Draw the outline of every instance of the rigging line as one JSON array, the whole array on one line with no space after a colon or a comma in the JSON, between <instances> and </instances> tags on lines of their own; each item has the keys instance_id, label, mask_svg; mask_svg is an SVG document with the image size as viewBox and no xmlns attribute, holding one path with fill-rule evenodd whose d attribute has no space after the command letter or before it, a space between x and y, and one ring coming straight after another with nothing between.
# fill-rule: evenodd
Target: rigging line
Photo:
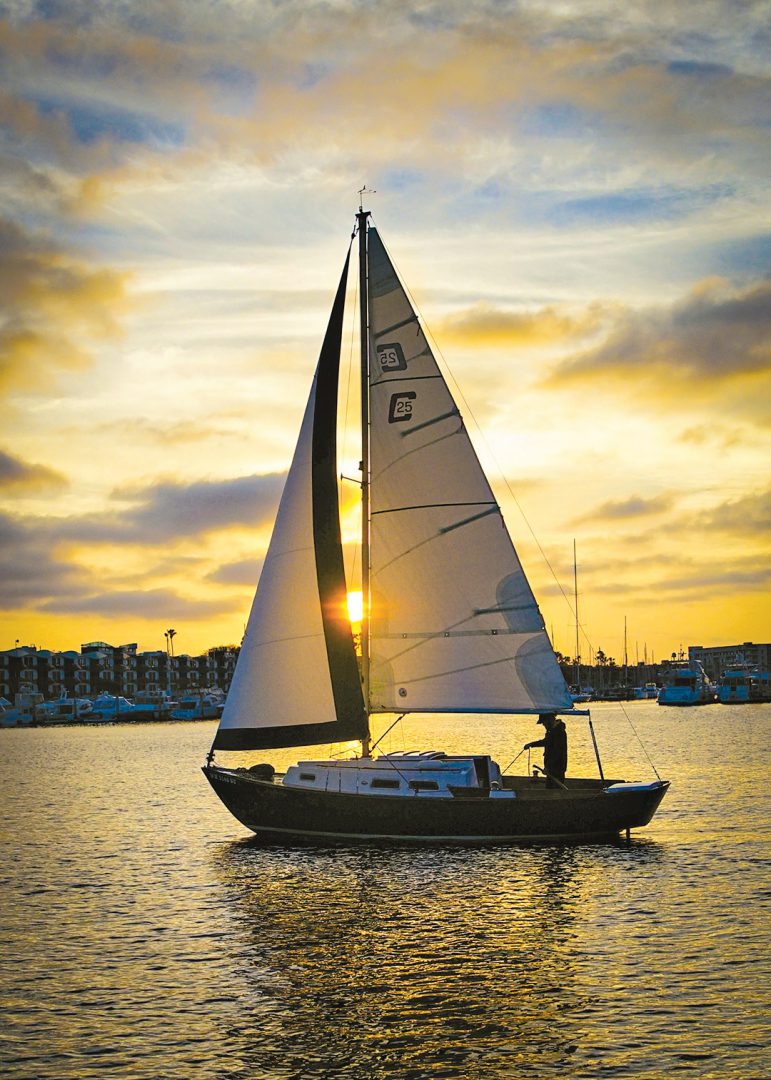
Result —
<instances>
[{"instance_id":1,"label":"rigging line","mask_svg":"<svg viewBox=\"0 0 771 1080\"><path fill-rule=\"evenodd\" d=\"M386 386L393 383L434 380L442 379L441 374L433 375L393 375L389 372L388 377L372 381L371 388ZM419 358L424 355L430 355L429 349L425 349L420 353L415 354L409 358L408 363Z\"/></svg>"},{"instance_id":2,"label":"rigging line","mask_svg":"<svg viewBox=\"0 0 771 1080\"><path fill-rule=\"evenodd\" d=\"M381 735L371 747L370 752L372 754L376 748L391 731L407 714L406 712L402 712L396 719Z\"/></svg>"},{"instance_id":3,"label":"rigging line","mask_svg":"<svg viewBox=\"0 0 771 1080\"><path fill-rule=\"evenodd\" d=\"M505 768L501 770L502 776L509 769L528 748L529 747L524 747L508 764ZM530 768L528 764L528 773L530 772Z\"/></svg>"},{"instance_id":4,"label":"rigging line","mask_svg":"<svg viewBox=\"0 0 771 1080\"><path fill-rule=\"evenodd\" d=\"M476 501L466 502L459 502L431 504L419 504L407 506L393 507L381 510L373 511L373 515L416 510L448 508L455 508L475 506L488 506L497 507L496 503L488 501Z\"/></svg>"},{"instance_id":5,"label":"rigging line","mask_svg":"<svg viewBox=\"0 0 771 1080\"><path fill-rule=\"evenodd\" d=\"M387 762L397 773L405 782L409 789L409 781L406 775L400 771L398 767L389 759L387 755L382 755L386 760Z\"/></svg>"},{"instance_id":6,"label":"rigging line","mask_svg":"<svg viewBox=\"0 0 771 1080\"><path fill-rule=\"evenodd\" d=\"M464 406L464 410L468 412L491 460L528 529L565 602L575 618L575 612L567 594L540 542L527 516L512 489L510 484L488 442L480 425L432 332L417 302L406 283L396 262L381 237L381 242L398 274L400 283L419 318L419 324L426 338L430 338L436 352L449 376L456 391ZM581 627L587 642L591 648L590 640Z\"/></svg>"},{"instance_id":7,"label":"rigging line","mask_svg":"<svg viewBox=\"0 0 771 1080\"><path fill-rule=\"evenodd\" d=\"M312 544L302 544L292 548L288 548L272 556L272 562L276 562L289 556L302 552L306 552L314 550Z\"/></svg>"},{"instance_id":8,"label":"rigging line","mask_svg":"<svg viewBox=\"0 0 771 1080\"><path fill-rule=\"evenodd\" d=\"M652 760L649 755L645 746L625 708L624 707L623 703L619 702L621 709L625 716L642 749L645 756L649 764L657 779L661 782L661 778Z\"/></svg>"},{"instance_id":9,"label":"rigging line","mask_svg":"<svg viewBox=\"0 0 771 1080\"><path fill-rule=\"evenodd\" d=\"M270 645L292 642L317 639L323 637L323 630L316 633L288 635L276 638L271 638L258 641L248 641L248 645L250 650L261 648ZM246 637L243 642L247 643Z\"/></svg>"}]
</instances>

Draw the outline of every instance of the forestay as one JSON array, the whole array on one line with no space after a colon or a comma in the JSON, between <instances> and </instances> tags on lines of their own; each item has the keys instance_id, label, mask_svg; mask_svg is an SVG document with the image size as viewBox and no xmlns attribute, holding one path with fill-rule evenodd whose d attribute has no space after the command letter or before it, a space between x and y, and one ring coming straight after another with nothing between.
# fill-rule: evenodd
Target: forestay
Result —
<instances>
[{"instance_id":1,"label":"forestay","mask_svg":"<svg viewBox=\"0 0 771 1080\"><path fill-rule=\"evenodd\" d=\"M375 228L369 231L371 487L371 710L380 711L484 712L544 711L570 708L572 702L546 633L541 614L454 401Z\"/></svg>"}]
</instances>

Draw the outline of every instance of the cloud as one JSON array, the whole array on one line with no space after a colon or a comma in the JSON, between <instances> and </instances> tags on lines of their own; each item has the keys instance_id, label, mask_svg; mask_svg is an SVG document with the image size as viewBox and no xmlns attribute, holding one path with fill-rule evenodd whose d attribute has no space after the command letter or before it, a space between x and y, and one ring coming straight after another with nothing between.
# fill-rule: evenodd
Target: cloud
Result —
<instances>
[{"instance_id":1,"label":"cloud","mask_svg":"<svg viewBox=\"0 0 771 1080\"><path fill-rule=\"evenodd\" d=\"M34 607L53 595L74 596L90 584L90 574L81 568L58 557L53 550L54 532L48 519L23 518L0 513L0 610L11 610L27 606Z\"/></svg>"},{"instance_id":2,"label":"cloud","mask_svg":"<svg viewBox=\"0 0 771 1080\"><path fill-rule=\"evenodd\" d=\"M248 558L220 566L219 568L207 575L207 580L217 584L245 586L256 587L262 568L264 560L260 558Z\"/></svg>"},{"instance_id":3,"label":"cloud","mask_svg":"<svg viewBox=\"0 0 771 1080\"><path fill-rule=\"evenodd\" d=\"M208 415L196 419L196 423L191 423L190 418L178 421L160 418L156 420L135 416L126 417L121 420L121 435L127 442L147 446L153 444L165 447L183 447L212 440L243 440L243 433L238 427L253 422L253 414L249 414L245 422L243 414L235 411L228 415L219 409L216 419ZM88 431L96 438L110 437L114 433L115 422L111 420L91 424ZM83 427L74 425L64 433L75 437L82 432Z\"/></svg>"},{"instance_id":4,"label":"cloud","mask_svg":"<svg viewBox=\"0 0 771 1080\"><path fill-rule=\"evenodd\" d=\"M159 566L141 577L135 577L129 589L125 586L131 575L122 574L123 565L117 564L115 578L60 555L58 550L68 539L67 533L75 530L62 528L60 521L48 517L14 516L0 513L0 611L39 612L70 615L111 615L117 617L204 620L242 611L243 603L238 597L223 596L219 591L212 598L183 595L168 587L160 588L142 587L144 578L156 578L163 567ZM176 560L165 565L168 576L183 573L185 568Z\"/></svg>"},{"instance_id":5,"label":"cloud","mask_svg":"<svg viewBox=\"0 0 771 1080\"><path fill-rule=\"evenodd\" d=\"M551 305L532 312L510 312L489 304L478 304L437 324L437 333L443 341L474 346L505 346L550 345L566 341L572 342L586 335L595 333L607 321L608 309L603 305L590 305L582 312L572 311L566 307Z\"/></svg>"},{"instance_id":6,"label":"cloud","mask_svg":"<svg viewBox=\"0 0 771 1080\"><path fill-rule=\"evenodd\" d=\"M766 378L771 370L771 281L763 281L739 288L721 279L710 279L699 284L685 298L669 306L636 310L621 308L603 342L559 364L546 382L551 386L581 382L639 393L640 382L656 387L657 401L674 400L681 409L724 391L726 384L740 380ZM758 404L756 395L747 407Z\"/></svg>"},{"instance_id":7,"label":"cloud","mask_svg":"<svg viewBox=\"0 0 771 1080\"><path fill-rule=\"evenodd\" d=\"M139 591L112 590L76 596L54 597L37 605L38 610L59 614L82 615L111 615L116 617L133 616L143 619L203 619L241 610L242 605L236 600L231 601L220 596L215 600L193 599L181 596L169 589L147 589Z\"/></svg>"},{"instance_id":8,"label":"cloud","mask_svg":"<svg viewBox=\"0 0 771 1080\"><path fill-rule=\"evenodd\" d=\"M62 115L44 116L32 101L20 93L15 93L3 88L0 92L0 124L4 132L4 143L17 153L21 152L29 158L33 156L46 162L63 162L73 167L78 165L72 148L70 133L66 120ZM6 60L16 47L8 42L7 25L0 21L0 55ZM32 60L31 70L35 69L35 60L27 55L27 48L21 44L17 56Z\"/></svg>"},{"instance_id":9,"label":"cloud","mask_svg":"<svg viewBox=\"0 0 771 1080\"><path fill-rule=\"evenodd\" d=\"M602 4L576 10L483 2L434 5L287 2L280 5L221 3L185 6L48 3L0 23L0 40L9 98L6 114L20 144L47 151L74 172L105 170L141 157L210 152L320 174L367 160L369 168L392 169L397 150L401 170L443 171L457 186L458 160L484 181L533 181L532 190L543 190L543 179L561 171L559 158L548 154L538 177L522 169L520 139L592 140L592 161L620 169L608 138L623 138L646 163L659 156L651 178L671 159L692 155L694 141L734 137L742 160L725 158L720 165L741 177L753 152L747 129L764 124L762 64L762 18L745 9L739 28L726 5L714 4L710 18L684 4L665 21L640 6L632 15L606 12ZM629 183L611 212L625 220L664 205L664 213L687 211L691 190L662 183L661 190ZM708 183L695 173L693 190L723 190L711 158ZM603 193L584 189L582 213ZM688 32L697 18L700 35ZM674 38L678 48L661 46ZM369 122L376 106L378 123Z\"/></svg>"},{"instance_id":10,"label":"cloud","mask_svg":"<svg viewBox=\"0 0 771 1080\"><path fill-rule=\"evenodd\" d=\"M748 569L711 567L701 567L688 574L676 575L662 579L656 587L673 592L701 591L706 589L719 590L723 592L753 592L767 589L771 580L771 565L767 562Z\"/></svg>"},{"instance_id":11,"label":"cloud","mask_svg":"<svg viewBox=\"0 0 771 1080\"><path fill-rule=\"evenodd\" d=\"M746 427L734 428L716 421L708 424L694 425L684 430L678 437L679 442L696 446L706 445L713 443L724 449L730 449L744 444L748 442Z\"/></svg>"},{"instance_id":12,"label":"cloud","mask_svg":"<svg viewBox=\"0 0 771 1080\"><path fill-rule=\"evenodd\" d=\"M128 503L126 508L64 520L59 524L59 536L70 541L154 546L181 540L189 541L205 534L238 526L253 528L270 524L274 518L285 478L284 473L251 476L225 480L203 480L187 484L170 481L161 481L142 488L121 489L113 493L113 500Z\"/></svg>"},{"instance_id":13,"label":"cloud","mask_svg":"<svg viewBox=\"0 0 771 1080\"><path fill-rule=\"evenodd\" d=\"M659 577L644 584L633 582L598 583L592 590L593 595L617 599L632 598L637 602L649 602L653 593L657 598L656 603L661 604L667 596L677 603L682 599L703 601L705 589L714 595L732 596L743 604L748 594L766 592L771 582L771 568L766 564L747 570L700 567L688 572Z\"/></svg>"},{"instance_id":14,"label":"cloud","mask_svg":"<svg viewBox=\"0 0 771 1080\"><path fill-rule=\"evenodd\" d=\"M52 208L64 210L68 202L65 185L50 169L7 153L0 153L0 202L11 215L30 209L40 212ZM2 123L2 112L0 108L0 123Z\"/></svg>"},{"instance_id":15,"label":"cloud","mask_svg":"<svg viewBox=\"0 0 771 1080\"><path fill-rule=\"evenodd\" d=\"M712 510L700 514L695 523L697 528L735 534L746 537L754 537L768 541L771 536L771 487L765 490L754 492L726 502Z\"/></svg>"},{"instance_id":16,"label":"cloud","mask_svg":"<svg viewBox=\"0 0 771 1080\"><path fill-rule=\"evenodd\" d=\"M0 50L7 76L0 100L0 117L15 143L46 152L50 159L79 175L95 168L109 168L115 164L114 148L123 144L128 151L142 143L177 146L184 134L183 113L202 97L195 80L201 75L202 59L189 44L140 33L103 11L101 25L73 27L72 12L64 12L61 20L13 22L0 19Z\"/></svg>"},{"instance_id":17,"label":"cloud","mask_svg":"<svg viewBox=\"0 0 771 1080\"><path fill-rule=\"evenodd\" d=\"M36 494L62 490L70 485L67 478L55 470L42 465L28 463L0 449L0 492L28 494Z\"/></svg>"},{"instance_id":18,"label":"cloud","mask_svg":"<svg viewBox=\"0 0 771 1080\"><path fill-rule=\"evenodd\" d=\"M238 603L227 598L213 600L183 597L169 590L143 587L143 582L157 578L162 566L138 576L127 571L116 554L115 572L97 572L88 545L103 544L131 547L164 547L179 540L191 545L196 537L237 526L255 528L272 522L285 478L282 473L220 481L199 481L188 485L166 481L115 495L131 503L126 509L66 518L0 514L0 610L24 608L74 614L114 610L121 613L142 612L143 598L148 597L148 613L167 611L169 616L199 618L236 610ZM242 560L199 579L216 583L255 586L261 560ZM179 560L165 563L169 574L180 572Z\"/></svg>"},{"instance_id":19,"label":"cloud","mask_svg":"<svg viewBox=\"0 0 771 1080\"><path fill-rule=\"evenodd\" d=\"M695 184L688 188L677 188L665 185L654 187L632 187L619 190L588 194L555 200L552 194L545 216L556 224L572 224L591 223L595 225L604 224L645 222L666 220L687 216L714 203L731 198L735 193L735 188L729 184L699 186Z\"/></svg>"},{"instance_id":20,"label":"cloud","mask_svg":"<svg viewBox=\"0 0 771 1080\"><path fill-rule=\"evenodd\" d=\"M42 235L29 233L17 224L0 218L0 396L16 392L49 394L65 372L87 369L94 361L88 343L116 335L119 329L118 316L126 307L126 276L110 270L94 269Z\"/></svg>"},{"instance_id":21,"label":"cloud","mask_svg":"<svg viewBox=\"0 0 771 1080\"><path fill-rule=\"evenodd\" d=\"M589 522L600 520L616 521L627 519L637 519L663 513L670 509L674 502L673 496L668 494L662 494L654 497L646 498L635 496L621 500L611 500L604 503L594 509L587 514L574 520L574 523Z\"/></svg>"},{"instance_id":22,"label":"cloud","mask_svg":"<svg viewBox=\"0 0 771 1080\"><path fill-rule=\"evenodd\" d=\"M588 591L591 596L605 596L612 598L633 597L636 601L660 605L668 594L693 594L701 601L718 591L732 594L738 599L748 593L763 592L771 580L771 559L760 554L745 555L717 560L708 553L702 558L694 558L648 554L645 559L612 559L604 567L599 557L593 565L586 561L582 567L582 576L590 581Z\"/></svg>"}]
</instances>

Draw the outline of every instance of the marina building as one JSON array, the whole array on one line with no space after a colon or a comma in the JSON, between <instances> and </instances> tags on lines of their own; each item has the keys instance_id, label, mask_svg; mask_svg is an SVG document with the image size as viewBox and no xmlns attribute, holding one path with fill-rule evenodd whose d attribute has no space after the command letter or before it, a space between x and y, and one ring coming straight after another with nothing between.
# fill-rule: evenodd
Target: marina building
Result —
<instances>
[{"instance_id":1,"label":"marina building","mask_svg":"<svg viewBox=\"0 0 771 1080\"><path fill-rule=\"evenodd\" d=\"M55 651L24 645L0 652L0 696L14 702L17 695L39 695L50 700L65 694L70 697L94 697L104 692L131 698L139 692L163 690L175 696L197 690L218 689L227 693L234 671L239 648L235 646L216 647L199 656L172 656L165 650L138 652L136 643L113 646L105 642L97 641L81 645L80 650Z\"/></svg>"},{"instance_id":2,"label":"marina building","mask_svg":"<svg viewBox=\"0 0 771 1080\"><path fill-rule=\"evenodd\" d=\"M747 665L761 672L769 673L769 657L771 653L771 643L758 644L751 642L745 642L741 644L711 647L688 646L688 660L697 660L701 662L708 676L715 681L727 670L738 665Z\"/></svg>"}]
</instances>

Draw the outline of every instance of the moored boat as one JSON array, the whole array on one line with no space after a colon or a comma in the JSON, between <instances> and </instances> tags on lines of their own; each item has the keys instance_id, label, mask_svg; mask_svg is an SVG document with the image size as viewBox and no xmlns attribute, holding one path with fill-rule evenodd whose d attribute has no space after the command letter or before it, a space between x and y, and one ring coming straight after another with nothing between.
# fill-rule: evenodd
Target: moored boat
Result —
<instances>
[{"instance_id":1,"label":"moored boat","mask_svg":"<svg viewBox=\"0 0 771 1080\"><path fill-rule=\"evenodd\" d=\"M89 719L95 721L110 721L134 719L134 702L121 695L114 695L105 691L94 699L92 710L89 715Z\"/></svg>"},{"instance_id":2,"label":"moored boat","mask_svg":"<svg viewBox=\"0 0 771 1080\"><path fill-rule=\"evenodd\" d=\"M569 687L571 699L574 704L585 704L590 702L595 699L595 689L589 686L582 687L579 685Z\"/></svg>"},{"instance_id":3,"label":"moored boat","mask_svg":"<svg viewBox=\"0 0 771 1080\"><path fill-rule=\"evenodd\" d=\"M634 688L634 700L657 700L659 689L655 682L647 682L642 686Z\"/></svg>"},{"instance_id":4,"label":"moored boat","mask_svg":"<svg viewBox=\"0 0 771 1080\"><path fill-rule=\"evenodd\" d=\"M32 710L23 708L17 705L13 705L8 699L2 698L0 701L0 727L7 728L13 727L32 726L34 722L34 716Z\"/></svg>"},{"instance_id":5,"label":"moored boat","mask_svg":"<svg viewBox=\"0 0 771 1080\"><path fill-rule=\"evenodd\" d=\"M134 696L131 712L131 718L138 720L170 720L171 711L177 704L168 691L157 688L138 691Z\"/></svg>"},{"instance_id":6,"label":"moored boat","mask_svg":"<svg viewBox=\"0 0 771 1080\"><path fill-rule=\"evenodd\" d=\"M222 714L224 706L224 694L207 691L202 691L194 693L189 693L181 697L177 705L171 709L170 715L172 720L189 720L218 719Z\"/></svg>"},{"instance_id":7,"label":"moored boat","mask_svg":"<svg viewBox=\"0 0 771 1080\"><path fill-rule=\"evenodd\" d=\"M73 698L64 693L58 698L38 705L36 711L36 722L44 724L61 724L82 722L89 719L93 711L93 705L90 699L82 697Z\"/></svg>"},{"instance_id":8,"label":"moored boat","mask_svg":"<svg viewBox=\"0 0 771 1080\"><path fill-rule=\"evenodd\" d=\"M757 667L745 664L737 664L725 671L720 677L716 686L716 690L718 701L724 704L737 704L766 703L771 702L771 683L767 672L760 672Z\"/></svg>"},{"instance_id":9,"label":"moored boat","mask_svg":"<svg viewBox=\"0 0 771 1080\"><path fill-rule=\"evenodd\" d=\"M658 705L687 706L710 704L716 700L715 688L709 679L700 661L696 660L673 661L667 671L665 684L658 692Z\"/></svg>"}]
</instances>

